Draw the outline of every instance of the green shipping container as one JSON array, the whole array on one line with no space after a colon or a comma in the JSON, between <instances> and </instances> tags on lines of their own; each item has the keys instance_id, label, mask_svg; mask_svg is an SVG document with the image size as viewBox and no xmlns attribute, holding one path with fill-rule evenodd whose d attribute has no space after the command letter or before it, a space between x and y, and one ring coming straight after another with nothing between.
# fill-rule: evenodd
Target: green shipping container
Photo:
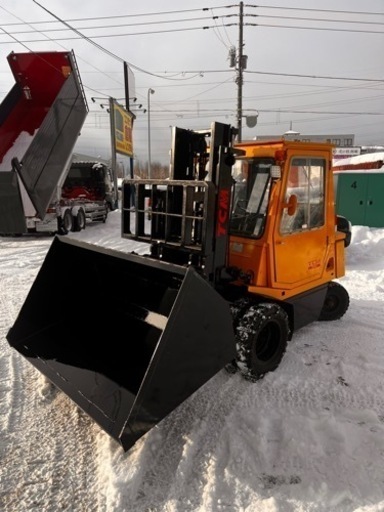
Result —
<instances>
[{"instance_id":1,"label":"green shipping container","mask_svg":"<svg viewBox=\"0 0 384 512\"><path fill-rule=\"evenodd\" d=\"M384 227L384 173L382 170L358 171L351 171L345 170L334 173L336 196L336 208L337 214L345 216L353 225L360 225L372 227Z\"/></svg>"}]
</instances>

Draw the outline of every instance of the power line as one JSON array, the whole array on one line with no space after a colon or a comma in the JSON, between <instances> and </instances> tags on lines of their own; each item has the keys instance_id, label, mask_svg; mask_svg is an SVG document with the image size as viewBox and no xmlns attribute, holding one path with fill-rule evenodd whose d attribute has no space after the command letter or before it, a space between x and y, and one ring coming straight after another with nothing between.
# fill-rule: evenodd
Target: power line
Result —
<instances>
[{"instance_id":1,"label":"power line","mask_svg":"<svg viewBox=\"0 0 384 512\"><path fill-rule=\"evenodd\" d=\"M111 19L115 19L151 16L162 15L167 14L177 14L189 12L196 12L212 10L212 8L202 8L198 9L192 9L169 11L165 11L145 13L135 14L128 14L114 15L93 17L73 18L64 20L68 23L88 21L104 20ZM44 20L40 21L26 22L28 25L45 24L61 23L61 21L55 20ZM12 23L7 23L1 25L3 26L17 26L23 23L18 23L14 22ZM214 9L233 7L235 6L222 6L220 7L215 7Z\"/></svg>"},{"instance_id":2,"label":"power line","mask_svg":"<svg viewBox=\"0 0 384 512\"><path fill-rule=\"evenodd\" d=\"M84 35L80 31L73 27L43 6L36 0L32 1L52 16L59 21L79 35L79 37L85 40L97 48L111 57L125 64L126 63L132 68L154 77L161 78L165 78L172 81L172 78L168 78L159 76L155 74L145 70L144 69L132 64L133 63L128 63L118 55L108 50L94 41L89 37Z\"/></svg>"},{"instance_id":3,"label":"power line","mask_svg":"<svg viewBox=\"0 0 384 512\"><path fill-rule=\"evenodd\" d=\"M311 18L291 16L283 16L267 15L249 14L245 14L245 17L269 18L276 19L292 20L301 21L309 21L331 23L348 23L353 24L376 25L383 25L383 22L364 21L358 20L345 20L327 19Z\"/></svg>"},{"instance_id":4,"label":"power line","mask_svg":"<svg viewBox=\"0 0 384 512\"><path fill-rule=\"evenodd\" d=\"M375 15L373 16L379 15L384 16L384 12L380 12L358 11L351 11L323 9L301 8L281 6L274 6L258 5L246 4L246 7L261 8L274 9L293 10L298 11L321 12L336 14L345 14L368 15Z\"/></svg>"},{"instance_id":5,"label":"power line","mask_svg":"<svg viewBox=\"0 0 384 512\"><path fill-rule=\"evenodd\" d=\"M200 26L196 27L191 27L167 30L146 31L142 32L128 33L95 34L88 36L82 34L77 37L58 37L53 40L57 41L66 41L84 39L93 39L117 37L123 37L144 36L171 33L184 32L202 30L216 29L216 26ZM314 27L291 26L287 25L260 24L250 23L244 23L244 26L258 27L263 28L275 28L292 29L305 30L328 31L337 32L374 34L382 35L383 31L361 30L336 28ZM19 42L25 43L38 42L43 42L44 40L35 39L33 40L27 39ZM239 23L227 23L222 25L222 27L238 27ZM73 27L71 29L79 34L79 31ZM8 44L8 42L0 42L0 44Z\"/></svg>"},{"instance_id":6,"label":"power line","mask_svg":"<svg viewBox=\"0 0 384 512\"><path fill-rule=\"evenodd\" d=\"M185 32L189 31L202 30L215 29L215 26L202 26L196 27L183 28L168 30L162 30L141 32L129 33L122 33L100 34L102 35L93 34L89 36L85 36L84 34L78 35L78 37L61 37L55 38L55 41L66 41L84 39L94 39L116 37L127 37L145 35L152 35L170 33ZM27 40L29 39L21 41L25 43L34 42L42 42L45 40ZM225 24L226 27L233 26L238 26L237 22L232 24ZM73 31L79 33L73 26L72 28ZM0 42L0 44L9 44L6 42Z\"/></svg>"},{"instance_id":7,"label":"power line","mask_svg":"<svg viewBox=\"0 0 384 512\"><path fill-rule=\"evenodd\" d=\"M204 12L221 9L225 9L238 7L238 5L224 5L222 6L209 7L202 8L152 12L146 13L124 14L104 16L73 18L66 19L65 21L69 23L89 21L107 20L111 19L134 18L151 16L177 14L191 12ZM251 4L245 4L245 7L275 10L273 9L313 12L320 12L330 14L339 14L371 16L384 16L384 12L354 11L335 10L327 9L322 9L300 8L281 6L253 5ZM30 26L44 24L50 24L61 23L61 21L55 20L42 20L38 21L24 22L19 23L17 22L3 23L2 27L23 25L25 23ZM319 21L333 21L331 20L327 20L319 19ZM341 22L344 20L338 20Z\"/></svg>"},{"instance_id":8,"label":"power line","mask_svg":"<svg viewBox=\"0 0 384 512\"><path fill-rule=\"evenodd\" d=\"M89 65L93 67L98 72L103 74L118 84L120 84L123 88L123 84L114 78L111 77L87 61L84 61ZM16 38L11 34L7 33L4 28L0 27L3 32L8 34L11 37L18 43L25 47L28 51L33 52L28 46L22 43ZM14 16L25 24L25 22L18 17L12 13L11 13L6 9L4 7L0 6L1 9ZM100 92L96 90L89 87L84 84L84 88L94 93L98 93ZM46 39L53 42L59 46L67 51L65 47L61 45L57 42L46 36ZM32 29L36 32L39 32L35 29Z\"/></svg>"},{"instance_id":9,"label":"power line","mask_svg":"<svg viewBox=\"0 0 384 512\"><path fill-rule=\"evenodd\" d=\"M322 76L318 75L308 75L302 74L282 73L273 72L253 71L247 70L244 72L251 74L258 74L280 76L290 76L295 77L317 79L335 80L356 81L369 82L384 83L384 80L376 79L365 78L345 77Z\"/></svg>"},{"instance_id":10,"label":"power line","mask_svg":"<svg viewBox=\"0 0 384 512\"><path fill-rule=\"evenodd\" d=\"M126 27L133 27L145 25L153 25L162 24L177 23L193 21L200 21L210 19L217 20L226 16L213 16L215 17L194 18L171 20L155 21L139 23L125 23L110 25L88 26L84 26L76 27L76 30L86 30L97 29L95 30ZM44 29L44 33L49 32L61 32L69 30L73 30L73 28L59 28ZM17 35L33 33L36 30L23 30L14 32L12 33Z\"/></svg>"},{"instance_id":11,"label":"power line","mask_svg":"<svg viewBox=\"0 0 384 512\"><path fill-rule=\"evenodd\" d=\"M331 80L355 81L383 83L384 79L378 79L351 77L340 77L317 75L296 74L288 73L282 73L262 71L253 71L246 69L243 73L250 74L256 74L278 76L318 79ZM214 70L208 69L202 69L198 70L189 70L179 71L169 70L166 72L176 74L176 73L193 74L197 74L199 73L203 75L207 74L220 73L232 73L231 69L226 69L222 70L218 69Z\"/></svg>"},{"instance_id":12,"label":"power line","mask_svg":"<svg viewBox=\"0 0 384 512\"><path fill-rule=\"evenodd\" d=\"M237 16L237 14L231 15L198 17L156 21L128 23L123 23L110 25L84 26L76 27L77 30L89 30L114 29L124 27L135 27L145 25L150 25L182 23L196 21L209 20L211 19L216 21L225 18ZM379 22L355 20L343 20L327 19L311 18L287 16L262 15L256 14L244 14L244 17L266 18L303 21L309 21L329 23L340 23L374 25L384 25L384 22ZM32 30L21 30L12 32L14 35L29 34L37 31L33 27L36 23L29 24L31 26ZM68 30L72 30L72 28L59 28L44 29L44 33L51 32L62 32ZM214 26L209 28L219 28L216 22ZM313 28L316 29L315 27L300 27L309 29ZM367 31L370 33L379 33L375 31ZM9 26L13 24L3 24L3 26ZM343 30L341 29L328 29L331 30ZM263 27L268 25L259 25ZM221 27L225 27L224 23ZM322 28L322 30L326 30L326 28ZM139 35L135 33L131 35Z\"/></svg>"},{"instance_id":13,"label":"power line","mask_svg":"<svg viewBox=\"0 0 384 512\"><path fill-rule=\"evenodd\" d=\"M280 28L289 29L308 30L325 31L340 32L355 33L378 34L382 35L384 33L381 31L364 30L358 29L360 30L354 29L330 28L322 27L315 27L283 25L263 24L244 23L245 26L249 26L269 28Z\"/></svg>"},{"instance_id":14,"label":"power line","mask_svg":"<svg viewBox=\"0 0 384 512\"><path fill-rule=\"evenodd\" d=\"M241 109L244 111L254 112L273 113L293 113L304 114L311 113L309 114L330 115L356 115L379 116L384 116L384 112L362 112L354 111L350 112L336 111L326 111L318 112L320 111L303 110L277 109ZM196 109L177 109L179 110L163 109L161 110L151 109L151 113L171 113L176 115L179 114L196 112ZM216 109L200 109L199 107L199 112L211 112L213 113L226 111L228 112L232 112L235 110L233 108L223 109L224 108Z\"/></svg>"},{"instance_id":15,"label":"power line","mask_svg":"<svg viewBox=\"0 0 384 512\"><path fill-rule=\"evenodd\" d=\"M106 49L81 32L78 28L73 27L66 21L62 20L47 9L34 0L34 2L42 8L57 20L51 23L61 23L67 28L61 29L50 29L46 32L72 30L78 37L71 38L57 38L49 40L56 42L62 40L79 39L83 39L118 61L125 62L122 58ZM109 34L98 36L93 36L93 38L106 37L120 37L125 35L160 34L170 32L184 32L192 30L202 30L213 29L217 31L218 27L216 20L234 16L238 17L238 15L232 14L229 16L222 16L202 18L196 18L173 20L172 23L180 22L184 23L209 19L215 20L215 26L197 27L191 27L172 30L163 30L153 31L131 34ZM281 73L274 73L259 71L252 71L246 70L245 73L254 74L266 74L279 76L331 80L338 80L367 82L379 84L384 80L348 77L350 78ZM194 76L185 77L186 74L194 74L197 76L201 76L206 73L233 73L233 70L218 70L198 71L194 72L188 71L177 72L177 74L182 74L184 78L178 78L161 75L157 73L152 73L130 63L131 68L149 75L169 80L192 80ZM288 110L257 109L258 112L269 112L306 114L327 115L356 116L354 115L384 115L380 113L354 112L327 112L295 110ZM364 32L373 34L380 33L376 31L354 30L331 28L305 27L296 27L292 26L257 24L248 23L244 25L252 26L272 28L283 28L315 30L326 30L348 32ZM341 20L317 20L308 18L292 17L283 17L286 19L304 21L312 21L348 23L360 23L373 24L377 25L382 23L349 21ZM169 111L165 110L160 111L153 110L154 113L159 113L164 114L168 112L174 115L186 115L189 111L177 109L178 111ZM170 19L156 22L138 23L136 25L146 25L165 23L171 23ZM317 10L315 9L297 9L296 10L309 11L330 12L335 13L342 12L348 14L344 11ZM199 11L202 9L190 9L185 11L168 11L163 14ZM3 29L4 33L11 37L21 44L25 42L37 42L41 40L25 41L19 41ZM240 27L240 23L223 23L222 28L234 26ZM82 30L91 30L110 27L107 26L103 27L86 27L80 29ZM268 18L281 18L281 16L270 16L262 15L257 17ZM205 112L213 112L212 109L208 110L201 109L202 114ZM146 16L154 15L163 13L145 13ZM238 7L238 5L224 6L228 8ZM83 18L82 21L95 19L97 18ZM248 5L245 7L264 7ZM114 17L103 17L103 19L109 19ZM257 15L247 15L245 16L255 17ZM122 25L115 25L111 27L118 27ZM358 15L365 14L359 11ZM29 33L27 32L17 32L17 34L22 33ZM210 9L206 8L202 11L207 11ZM130 26L133 24L127 24L123 26ZM115 16L115 18L121 18L121 16ZM364 13L371 15L374 13ZM221 108L219 112L224 112ZM279 8L277 7L268 7L269 8ZM247 113L249 110L245 109Z\"/></svg>"}]
</instances>

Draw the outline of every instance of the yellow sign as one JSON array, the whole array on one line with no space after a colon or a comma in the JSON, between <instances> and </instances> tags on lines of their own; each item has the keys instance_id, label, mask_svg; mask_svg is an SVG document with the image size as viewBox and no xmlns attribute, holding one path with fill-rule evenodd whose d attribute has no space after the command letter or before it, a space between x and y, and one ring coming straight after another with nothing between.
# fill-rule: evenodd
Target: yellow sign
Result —
<instances>
[{"instance_id":1,"label":"yellow sign","mask_svg":"<svg viewBox=\"0 0 384 512\"><path fill-rule=\"evenodd\" d=\"M113 106L114 115L115 151L129 156L133 156L132 129L132 123L133 115L125 110L122 106L114 102L114 108Z\"/></svg>"}]
</instances>

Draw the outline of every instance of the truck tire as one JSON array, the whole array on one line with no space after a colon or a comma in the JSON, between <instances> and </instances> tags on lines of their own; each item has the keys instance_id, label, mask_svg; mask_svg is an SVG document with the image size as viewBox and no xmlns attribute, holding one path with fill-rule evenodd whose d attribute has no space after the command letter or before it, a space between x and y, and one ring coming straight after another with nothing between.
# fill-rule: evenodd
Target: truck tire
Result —
<instances>
[{"instance_id":1,"label":"truck tire","mask_svg":"<svg viewBox=\"0 0 384 512\"><path fill-rule=\"evenodd\" d=\"M257 381L267 373L275 370L279 365L286 350L288 341L290 337L289 317L283 308L277 304L271 303L262 303L249 307L242 316L239 321L235 331L237 352L237 358L236 363L244 378L253 382Z\"/></svg>"},{"instance_id":2,"label":"truck tire","mask_svg":"<svg viewBox=\"0 0 384 512\"><path fill-rule=\"evenodd\" d=\"M72 219L74 220L73 225L73 230L77 232L82 230L85 229L86 225L86 216L84 210L81 208L77 211L77 215Z\"/></svg>"},{"instance_id":3,"label":"truck tire","mask_svg":"<svg viewBox=\"0 0 384 512\"><path fill-rule=\"evenodd\" d=\"M63 235L65 235L69 233L69 232L73 230L73 217L70 209L66 209L63 216L60 220L59 223L59 233Z\"/></svg>"},{"instance_id":4,"label":"truck tire","mask_svg":"<svg viewBox=\"0 0 384 512\"><path fill-rule=\"evenodd\" d=\"M66 235L71 231L73 230L73 219L71 210L65 210L62 222L62 231L64 235Z\"/></svg>"},{"instance_id":5,"label":"truck tire","mask_svg":"<svg viewBox=\"0 0 384 512\"><path fill-rule=\"evenodd\" d=\"M338 283L334 282L329 282L328 288L323 307L320 314L319 321L330 321L340 319L344 315L347 310L349 306L349 295L347 291L343 286Z\"/></svg>"}]
</instances>

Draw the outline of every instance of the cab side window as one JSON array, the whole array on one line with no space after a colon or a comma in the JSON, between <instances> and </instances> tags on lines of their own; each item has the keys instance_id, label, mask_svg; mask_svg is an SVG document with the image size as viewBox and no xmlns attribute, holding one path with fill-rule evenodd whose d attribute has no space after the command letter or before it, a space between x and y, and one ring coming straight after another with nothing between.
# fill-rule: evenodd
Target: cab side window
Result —
<instances>
[{"instance_id":1,"label":"cab side window","mask_svg":"<svg viewBox=\"0 0 384 512\"><path fill-rule=\"evenodd\" d=\"M281 219L280 230L281 234L288 234L317 228L324 225L324 180L326 169L326 160L319 158L299 158L295 157L291 161L286 190L286 202L288 203L290 196L295 195L297 199L297 206L293 215L288 215L288 208L284 209Z\"/></svg>"}]
</instances>

